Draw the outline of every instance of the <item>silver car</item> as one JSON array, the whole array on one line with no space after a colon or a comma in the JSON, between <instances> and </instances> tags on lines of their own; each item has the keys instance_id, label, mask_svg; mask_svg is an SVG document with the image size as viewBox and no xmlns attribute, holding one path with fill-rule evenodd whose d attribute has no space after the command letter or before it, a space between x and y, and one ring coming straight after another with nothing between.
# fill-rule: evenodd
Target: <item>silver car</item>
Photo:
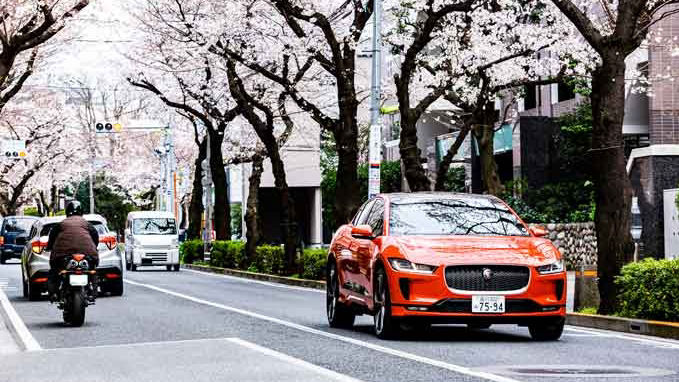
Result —
<instances>
[{"instance_id":1,"label":"silver car","mask_svg":"<svg viewBox=\"0 0 679 382\"><path fill-rule=\"evenodd\" d=\"M21 257L23 296L32 301L40 299L42 293L47 292L47 280L50 268L49 262L50 254L46 249L50 230L66 218L64 216L42 218L36 221L31 228L27 242ZM99 261L97 272L99 279L99 285L102 292L109 292L115 296L121 296L123 292L123 260L118 248L115 234L108 230L106 219L99 215L84 215L85 219L92 223L99 233L99 243L98 247Z\"/></svg>"}]
</instances>

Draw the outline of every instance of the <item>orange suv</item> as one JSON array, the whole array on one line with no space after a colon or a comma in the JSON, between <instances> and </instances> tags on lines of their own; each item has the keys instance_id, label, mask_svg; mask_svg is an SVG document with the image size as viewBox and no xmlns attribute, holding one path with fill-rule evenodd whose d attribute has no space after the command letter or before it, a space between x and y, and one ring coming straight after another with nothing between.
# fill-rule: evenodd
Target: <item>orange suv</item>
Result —
<instances>
[{"instance_id":1,"label":"orange suv","mask_svg":"<svg viewBox=\"0 0 679 382\"><path fill-rule=\"evenodd\" d=\"M436 323L462 323L476 329L487 329L493 324L516 324L527 327L534 340L558 340L562 334L566 312L566 276L563 258L551 242L543 237L546 233L543 229L530 228L500 199L490 196L442 193L382 194L364 204L351 223L338 228L331 245L327 270L327 316L331 327L352 327L356 314L374 315L374 331L379 338L392 338L405 328L421 328Z\"/></svg>"}]
</instances>

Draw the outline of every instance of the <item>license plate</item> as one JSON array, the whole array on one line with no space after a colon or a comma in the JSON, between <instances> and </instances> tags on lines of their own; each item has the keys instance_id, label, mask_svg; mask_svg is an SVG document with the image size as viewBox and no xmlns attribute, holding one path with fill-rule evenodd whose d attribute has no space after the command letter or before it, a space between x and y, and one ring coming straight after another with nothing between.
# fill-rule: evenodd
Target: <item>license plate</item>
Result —
<instances>
[{"instance_id":1,"label":"license plate","mask_svg":"<svg viewBox=\"0 0 679 382\"><path fill-rule=\"evenodd\" d=\"M88 283L88 276L86 275L70 275L69 278L69 284L72 286L86 286Z\"/></svg>"},{"instance_id":2,"label":"license plate","mask_svg":"<svg viewBox=\"0 0 679 382\"><path fill-rule=\"evenodd\" d=\"M505 296L472 296L472 313L505 313Z\"/></svg>"}]
</instances>

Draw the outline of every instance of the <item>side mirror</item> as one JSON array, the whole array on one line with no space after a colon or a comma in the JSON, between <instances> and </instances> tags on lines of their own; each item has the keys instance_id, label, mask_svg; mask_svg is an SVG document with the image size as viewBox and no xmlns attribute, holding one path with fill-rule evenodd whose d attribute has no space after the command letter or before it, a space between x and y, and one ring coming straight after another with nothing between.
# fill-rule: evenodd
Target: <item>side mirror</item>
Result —
<instances>
[{"instance_id":1,"label":"side mirror","mask_svg":"<svg viewBox=\"0 0 679 382\"><path fill-rule=\"evenodd\" d=\"M537 226L533 226L529 227L529 232L532 236L537 237L544 237L548 235L548 231L543 227Z\"/></svg>"},{"instance_id":2,"label":"side mirror","mask_svg":"<svg viewBox=\"0 0 679 382\"><path fill-rule=\"evenodd\" d=\"M353 227L352 228L352 237L359 239L364 239L371 240L374 238L373 233L371 226L367 225L361 225Z\"/></svg>"}]
</instances>

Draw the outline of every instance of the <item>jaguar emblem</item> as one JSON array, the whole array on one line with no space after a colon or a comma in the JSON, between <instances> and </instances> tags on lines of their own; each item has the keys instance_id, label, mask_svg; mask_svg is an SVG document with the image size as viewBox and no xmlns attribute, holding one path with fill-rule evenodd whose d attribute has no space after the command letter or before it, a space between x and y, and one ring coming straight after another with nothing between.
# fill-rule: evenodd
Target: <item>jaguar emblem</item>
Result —
<instances>
[{"instance_id":1,"label":"jaguar emblem","mask_svg":"<svg viewBox=\"0 0 679 382\"><path fill-rule=\"evenodd\" d=\"M492 270L488 268L484 268L482 274L485 281L490 281L493 275L493 274Z\"/></svg>"}]
</instances>

